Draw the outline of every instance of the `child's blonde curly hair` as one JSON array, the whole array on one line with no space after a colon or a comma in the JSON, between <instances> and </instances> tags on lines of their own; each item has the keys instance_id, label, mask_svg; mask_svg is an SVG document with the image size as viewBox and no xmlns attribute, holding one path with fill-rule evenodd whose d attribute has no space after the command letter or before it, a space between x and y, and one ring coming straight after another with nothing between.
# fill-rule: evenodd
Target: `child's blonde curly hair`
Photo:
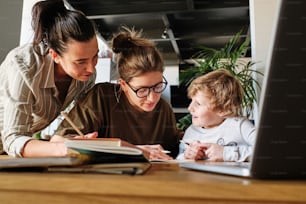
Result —
<instances>
[{"instance_id":1,"label":"child's blonde curly hair","mask_svg":"<svg viewBox=\"0 0 306 204\"><path fill-rule=\"evenodd\" d=\"M235 78L228 70L222 69L217 70L213 71L206 74L197 78L192 82L188 88L188 98L194 96L198 91L202 91L210 97L210 106L211 110L215 111L219 111L225 113L224 117L233 117L242 115L242 111L243 91L242 86L238 79Z\"/></svg>"}]
</instances>

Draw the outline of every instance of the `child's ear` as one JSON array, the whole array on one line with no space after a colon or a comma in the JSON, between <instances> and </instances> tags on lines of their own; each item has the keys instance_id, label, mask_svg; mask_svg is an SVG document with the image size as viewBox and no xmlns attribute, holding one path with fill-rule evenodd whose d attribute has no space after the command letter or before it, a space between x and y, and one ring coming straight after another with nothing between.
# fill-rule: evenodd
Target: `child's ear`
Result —
<instances>
[{"instance_id":1,"label":"child's ear","mask_svg":"<svg viewBox=\"0 0 306 204\"><path fill-rule=\"evenodd\" d=\"M219 117L225 118L226 116L230 115L231 112L229 111L219 111L218 113Z\"/></svg>"}]
</instances>

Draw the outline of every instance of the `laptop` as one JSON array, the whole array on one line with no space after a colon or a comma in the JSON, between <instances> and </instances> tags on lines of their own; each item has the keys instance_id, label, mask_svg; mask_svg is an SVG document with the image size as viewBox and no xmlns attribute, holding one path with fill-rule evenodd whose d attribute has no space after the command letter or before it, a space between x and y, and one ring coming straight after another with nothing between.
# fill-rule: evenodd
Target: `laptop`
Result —
<instances>
[{"instance_id":1,"label":"laptop","mask_svg":"<svg viewBox=\"0 0 306 204\"><path fill-rule=\"evenodd\" d=\"M262 89L259 107L259 120L256 126L257 130L257 136L253 151L252 158L249 164L230 162L209 162L205 161L181 163L180 166L188 169L232 175L264 179L278 179L289 178L306 179L306 25L306 1L302 0L290 1L292 0L281 0L278 5L278 11L273 34L274 35L269 54Z\"/></svg>"}]
</instances>

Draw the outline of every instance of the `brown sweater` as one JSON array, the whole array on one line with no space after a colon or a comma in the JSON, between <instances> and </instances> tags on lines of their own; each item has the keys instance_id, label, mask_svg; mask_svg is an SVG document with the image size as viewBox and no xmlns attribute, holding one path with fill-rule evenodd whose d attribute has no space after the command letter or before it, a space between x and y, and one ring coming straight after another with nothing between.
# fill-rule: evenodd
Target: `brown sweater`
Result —
<instances>
[{"instance_id":1,"label":"brown sweater","mask_svg":"<svg viewBox=\"0 0 306 204\"><path fill-rule=\"evenodd\" d=\"M95 85L95 87L83 98L79 101L69 114L69 116L80 129L84 133L89 133L94 131L98 131L100 137L106 137L108 138L117 137L136 145L147 144L161 144L166 149L171 151L171 156L176 157L178 152L179 136L179 132L176 128L176 123L174 114L171 107L165 100L161 99L152 112L145 112L137 110L131 105L123 92L116 97L115 89L117 93L120 85L109 83L101 83ZM56 133L61 135L71 134L76 133L65 119L60 125Z\"/></svg>"}]
</instances>

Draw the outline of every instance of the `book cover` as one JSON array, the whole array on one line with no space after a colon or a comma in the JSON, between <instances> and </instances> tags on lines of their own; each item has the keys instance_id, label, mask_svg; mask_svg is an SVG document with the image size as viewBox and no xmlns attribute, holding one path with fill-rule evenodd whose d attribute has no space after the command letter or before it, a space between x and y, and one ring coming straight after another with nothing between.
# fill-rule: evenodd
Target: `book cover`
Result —
<instances>
[{"instance_id":1,"label":"book cover","mask_svg":"<svg viewBox=\"0 0 306 204\"><path fill-rule=\"evenodd\" d=\"M151 163L147 162L133 162L129 163L113 163L93 164L82 165L70 167L61 166L51 167L48 168L48 172L53 172L58 173L56 172L73 173L94 173L115 174L123 174L136 175L143 174L151 167Z\"/></svg>"}]
</instances>

